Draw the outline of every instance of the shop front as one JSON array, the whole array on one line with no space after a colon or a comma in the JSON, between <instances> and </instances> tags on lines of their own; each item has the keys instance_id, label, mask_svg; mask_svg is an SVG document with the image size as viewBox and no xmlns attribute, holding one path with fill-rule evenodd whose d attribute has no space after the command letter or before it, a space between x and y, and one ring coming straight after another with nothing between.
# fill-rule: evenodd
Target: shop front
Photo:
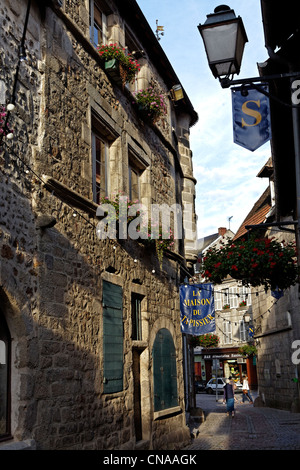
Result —
<instances>
[{"instance_id":1,"label":"shop front","mask_svg":"<svg viewBox=\"0 0 300 470\"><path fill-rule=\"evenodd\" d=\"M202 357L204 361L205 365L205 373L207 381L213 377L217 376L220 377L232 377L234 381L238 382L238 381L242 382L243 376L248 374L247 365L247 360L238 352L238 348L233 347L229 348L211 348L202 350Z\"/></svg>"}]
</instances>

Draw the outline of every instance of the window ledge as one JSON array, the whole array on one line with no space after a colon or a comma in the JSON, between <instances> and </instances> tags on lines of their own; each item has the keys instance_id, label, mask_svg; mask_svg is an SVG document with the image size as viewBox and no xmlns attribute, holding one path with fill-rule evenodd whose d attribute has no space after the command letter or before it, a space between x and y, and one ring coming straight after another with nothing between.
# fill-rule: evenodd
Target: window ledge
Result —
<instances>
[{"instance_id":1,"label":"window ledge","mask_svg":"<svg viewBox=\"0 0 300 470\"><path fill-rule=\"evenodd\" d=\"M34 440L30 439L22 441L12 441L1 443L0 444L0 451L3 450L36 450L36 444Z\"/></svg>"},{"instance_id":2,"label":"window ledge","mask_svg":"<svg viewBox=\"0 0 300 470\"><path fill-rule=\"evenodd\" d=\"M47 175L43 175L43 182L45 186L49 192L54 192L56 196L57 196L63 201L69 204L90 214L90 215L95 216L97 209L98 205L90 200L82 196L78 193L52 177Z\"/></svg>"},{"instance_id":3,"label":"window ledge","mask_svg":"<svg viewBox=\"0 0 300 470\"><path fill-rule=\"evenodd\" d=\"M176 407L171 408L155 412L154 413L154 420L160 419L171 415L178 414L182 412L182 410L180 406L176 406Z\"/></svg>"},{"instance_id":4,"label":"window ledge","mask_svg":"<svg viewBox=\"0 0 300 470\"><path fill-rule=\"evenodd\" d=\"M147 341L137 340L133 340L132 342L132 346L134 349L138 349L142 350L146 349L148 345Z\"/></svg>"}]
</instances>

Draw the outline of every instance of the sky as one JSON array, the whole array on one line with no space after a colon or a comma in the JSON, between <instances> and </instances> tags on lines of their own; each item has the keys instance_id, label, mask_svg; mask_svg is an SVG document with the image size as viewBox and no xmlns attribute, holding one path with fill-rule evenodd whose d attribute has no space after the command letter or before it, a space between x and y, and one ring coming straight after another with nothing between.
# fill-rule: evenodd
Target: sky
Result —
<instances>
[{"instance_id":1,"label":"sky","mask_svg":"<svg viewBox=\"0 0 300 470\"><path fill-rule=\"evenodd\" d=\"M265 178L257 178L257 175L270 156L270 143L268 142L253 152L243 148L233 142L231 89L221 89L218 79L214 78L209 68L202 39L198 30L198 24L203 24L206 20L206 15L214 12L215 7L222 3L217 0L136 0L151 27L155 33L157 20L159 25L164 26L164 34L159 41L199 117L198 121L190 130L190 145L193 155L193 165L194 175L197 180L196 191L196 212L198 217L197 230L198 239L216 233L219 227L226 227L236 232L254 204L269 184ZM226 4L234 10L236 15L242 17L248 39L245 47L240 74L234 78L258 77L257 63L265 62L268 58L264 42L260 0L229 0Z\"/></svg>"}]
</instances>

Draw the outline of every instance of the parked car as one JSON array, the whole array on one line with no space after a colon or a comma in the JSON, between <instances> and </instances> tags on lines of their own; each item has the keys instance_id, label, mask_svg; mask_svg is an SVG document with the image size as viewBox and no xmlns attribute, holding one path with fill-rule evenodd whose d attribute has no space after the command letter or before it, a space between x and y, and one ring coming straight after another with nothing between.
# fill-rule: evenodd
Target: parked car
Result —
<instances>
[{"instance_id":1,"label":"parked car","mask_svg":"<svg viewBox=\"0 0 300 470\"><path fill-rule=\"evenodd\" d=\"M196 381L195 384L195 391L196 393L205 392L206 382L202 380L200 381Z\"/></svg>"},{"instance_id":2,"label":"parked car","mask_svg":"<svg viewBox=\"0 0 300 470\"><path fill-rule=\"evenodd\" d=\"M208 381L205 388L206 393L215 393L216 391L216 379L214 378ZM218 393L219 391L221 392L226 383L226 379L224 378L218 378L218 384L217 389L218 387ZM235 383L236 387L235 389L235 393L240 392L242 392L242 385L239 381Z\"/></svg>"},{"instance_id":3,"label":"parked car","mask_svg":"<svg viewBox=\"0 0 300 470\"><path fill-rule=\"evenodd\" d=\"M212 393L216 392L216 380L214 377L207 382L205 389L206 393L212 394ZM226 383L225 380L225 378L218 378L217 388L218 392L222 392L222 390Z\"/></svg>"}]
</instances>

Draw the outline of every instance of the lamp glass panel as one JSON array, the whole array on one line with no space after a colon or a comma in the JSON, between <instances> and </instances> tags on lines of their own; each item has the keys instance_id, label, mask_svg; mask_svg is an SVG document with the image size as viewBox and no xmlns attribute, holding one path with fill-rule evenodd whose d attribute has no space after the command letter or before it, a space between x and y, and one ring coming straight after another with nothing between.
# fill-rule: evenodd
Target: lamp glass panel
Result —
<instances>
[{"instance_id":1,"label":"lamp glass panel","mask_svg":"<svg viewBox=\"0 0 300 470\"><path fill-rule=\"evenodd\" d=\"M215 69L217 78L218 77L225 76L230 74L234 74L238 72L233 62L232 61L228 61L228 62L217 64L215 64L211 67Z\"/></svg>"},{"instance_id":2,"label":"lamp glass panel","mask_svg":"<svg viewBox=\"0 0 300 470\"><path fill-rule=\"evenodd\" d=\"M223 61L227 59L233 59L235 55L238 25L235 21L235 23L231 23L203 29L202 33L205 44L209 62Z\"/></svg>"}]
</instances>

